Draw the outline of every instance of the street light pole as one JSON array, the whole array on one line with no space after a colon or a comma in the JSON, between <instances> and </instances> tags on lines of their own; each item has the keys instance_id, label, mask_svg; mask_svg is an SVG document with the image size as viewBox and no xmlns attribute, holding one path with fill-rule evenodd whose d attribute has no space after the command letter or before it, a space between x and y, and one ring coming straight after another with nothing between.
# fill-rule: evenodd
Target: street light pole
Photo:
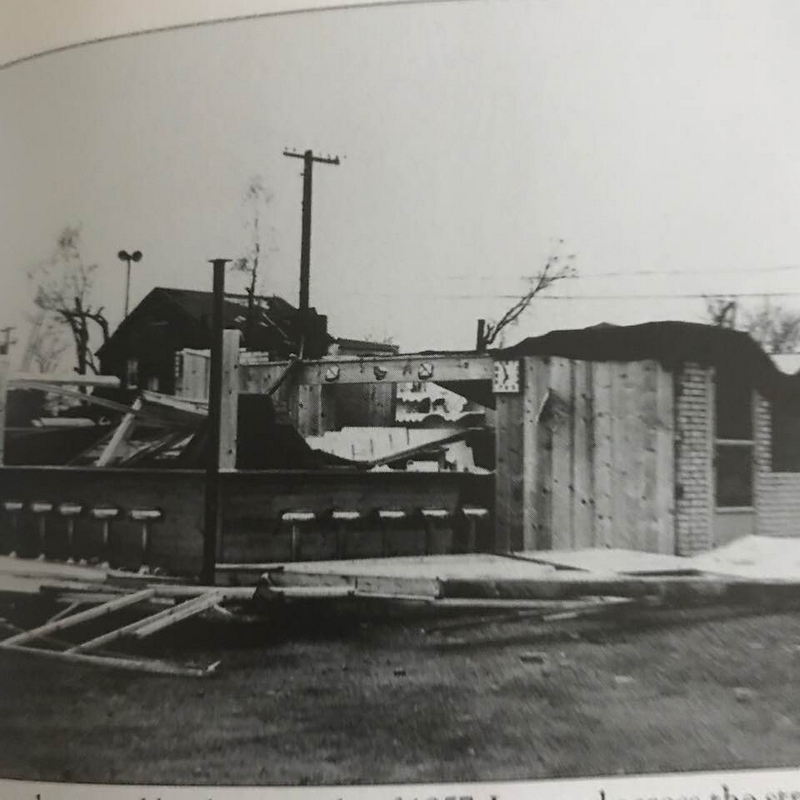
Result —
<instances>
[{"instance_id":1,"label":"street light pole","mask_svg":"<svg viewBox=\"0 0 800 800\"><path fill-rule=\"evenodd\" d=\"M118 258L127 264L124 314L123 319L128 317L129 308L130 282L131 268L131 262L139 262L142 257L141 251L137 250L130 253L124 250L120 250L118 253Z\"/></svg>"}]
</instances>

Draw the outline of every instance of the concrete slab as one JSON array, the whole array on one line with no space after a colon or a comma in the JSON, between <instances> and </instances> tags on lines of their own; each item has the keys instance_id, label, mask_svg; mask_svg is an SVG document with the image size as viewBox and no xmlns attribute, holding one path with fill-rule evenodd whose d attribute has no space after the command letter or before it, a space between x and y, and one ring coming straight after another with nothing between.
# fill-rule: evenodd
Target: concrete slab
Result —
<instances>
[{"instance_id":1,"label":"concrete slab","mask_svg":"<svg viewBox=\"0 0 800 800\"><path fill-rule=\"evenodd\" d=\"M378 577L412 579L530 579L555 575L555 567L501 555L481 554L460 554L456 555L440 555L287 563L280 566L284 573L300 574L333 575L347 577Z\"/></svg>"},{"instance_id":2,"label":"concrete slab","mask_svg":"<svg viewBox=\"0 0 800 800\"><path fill-rule=\"evenodd\" d=\"M700 570L707 573L758 580L800 580L800 538L785 538L756 536L752 535L743 537L720 548L693 557L689 560Z\"/></svg>"},{"instance_id":3,"label":"concrete slab","mask_svg":"<svg viewBox=\"0 0 800 800\"><path fill-rule=\"evenodd\" d=\"M689 558L630 550L606 548L589 548L569 551L526 551L513 554L517 558L561 568L606 574L649 575L678 575L697 574L700 570Z\"/></svg>"},{"instance_id":4,"label":"concrete slab","mask_svg":"<svg viewBox=\"0 0 800 800\"><path fill-rule=\"evenodd\" d=\"M66 581L100 583L106 580L107 571L99 568L28 559L0 556L0 593L12 593L33 594L38 593L41 586L47 584Z\"/></svg>"}]
</instances>

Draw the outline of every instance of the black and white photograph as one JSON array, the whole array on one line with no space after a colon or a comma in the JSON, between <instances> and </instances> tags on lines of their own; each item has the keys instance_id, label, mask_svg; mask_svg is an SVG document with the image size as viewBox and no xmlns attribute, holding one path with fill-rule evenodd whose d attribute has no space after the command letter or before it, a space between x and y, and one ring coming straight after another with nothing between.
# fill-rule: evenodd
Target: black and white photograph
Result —
<instances>
[{"instance_id":1,"label":"black and white photograph","mask_svg":"<svg viewBox=\"0 0 800 800\"><path fill-rule=\"evenodd\" d=\"M142 787L134 797L167 800L170 786L210 800L212 787L328 787L321 798L344 800L360 786L390 800L506 800L514 791L599 800L681 796L707 800L796 800L800 795L800 444L800 5L790 0L418 0L341 5L331 1L0 0L0 392L0 781L13 798L100 797L97 787ZM651 780L640 794L630 776Z\"/></svg>"}]
</instances>

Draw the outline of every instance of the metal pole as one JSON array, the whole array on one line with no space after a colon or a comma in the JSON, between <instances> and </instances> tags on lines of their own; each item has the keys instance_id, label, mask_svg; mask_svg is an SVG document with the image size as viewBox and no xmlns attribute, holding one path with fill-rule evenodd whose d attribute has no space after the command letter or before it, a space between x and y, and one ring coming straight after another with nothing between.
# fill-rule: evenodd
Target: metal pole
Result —
<instances>
[{"instance_id":1,"label":"metal pole","mask_svg":"<svg viewBox=\"0 0 800 800\"><path fill-rule=\"evenodd\" d=\"M311 231L312 191L312 178L314 158L312 150L306 150L303 157L304 163L303 182L302 220L300 277L299 308L303 312L308 310L310 301L310 265Z\"/></svg>"},{"instance_id":2,"label":"metal pole","mask_svg":"<svg viewBox=\"0 0 800 800\"><path fill-rule=\"evenodd\" d=\"M208 416L208 431L206 471L203 558L201 580L205 585L213 585L215 581L216 551L220 528L219 454L220 444L222 377L223 325L225 266L231 259L215 259L210 262L213 266L212 337L211 341Z\"/></svg>"},{"instance_id":3,"label":"metal pole","mask_svg":"<svg viewBox=\"0 0 800 800\"><path fill-rule=\"evenodd\" d=\"M129 296L130 286L131 264L131 258L127 257L125 260L127 265L126 270L126 289L125 296L124 317L122 318L127 318L129 310Z\"/></svg>"}]
</instances>

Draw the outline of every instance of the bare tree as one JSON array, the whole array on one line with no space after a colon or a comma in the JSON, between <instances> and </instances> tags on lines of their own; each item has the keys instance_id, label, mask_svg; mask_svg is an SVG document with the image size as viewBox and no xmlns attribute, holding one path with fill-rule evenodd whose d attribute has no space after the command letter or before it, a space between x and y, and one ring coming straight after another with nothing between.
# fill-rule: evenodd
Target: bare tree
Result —
<instances>
[{"instance_id":1,"label":"bare tree","mask_svg":"<svg viewBox=\"0 0 800 800\"><path fill-rule=\"evenodd\" d=\"M32 369L38 372L43 373L51 372L57 368L70 345L63 323L58 318L38 308L36 313L28 316L31 324L25 349L20 367L24 373Z\"/></svg>"},{"instance_id":2,"label":"bare tree","mask_svg":"<svg viewBox=\"0 0 800 800\"><path fill-rule=\"evenodd\" d=\"M760 307L745 314L744 327L756 341L760 343L767 352L773 354L794 352L800 344L800 314L796 311L777 305L773 305L766 298Z\"/></svg>"},{"instance_id":3,"label":"bare tree","mask_svg":"<svg viewBox=\"0 0 800 800\"><path fill-rule=\"evenodd\" d=\"M561 257L556 253L548 257L543 268L538 272L526 278L528 288L502 315L498 320L488 322L479 328L477 347L479 351L484 350L496 342L498 338L508 327L512 326L529 307L535 298L557 283L563 280L577 277L577 271L574 265L575 255ZM559 249L563 244L563 240L558 240Z\"/></svg>"},{"instance_id":4,"label":"bare tree","mask_svg":"<svg viewBox=\"0 0 800 800\"><path fill-rule=\"evenodd\" d=\"M262 215L266 206L272 200L272 195L268 193L264 186L263 179L258 175L251 177L244 194L243 201L248 209L248 215L247 226L250 232L250 243L247 253L234 261L230 268L245 275L246 283L245 289L248 299L247 319L244 335L244 341L249 343L252 339L255 316L254 311L256 294L260 273L261 262L263 255L262 230L263 226Z\"/></svg>"},{"instance_id":5,"label":"bare tree","mask_svg":"<svg viewBox=\"0 0 800 800\"><path fill-rule=\"evenodd\" d=\"M706 311L709 322L715 326L739 329L749 333L752 338L759 343L766 352L774 354L795 352L800 344L800 312L773 304L766 297L759 308L749 310L741 308L739 302L734 298L715 297L706 299Z\"/></svg>"},{"instance_id":6,"label":"bare tree","mask_svg":"<svg viewBox=\"0 0 800 800\"><path fill-rule=\"evenodd\" d=\"M28 275L36 286L34 302L37 307L57 320L70 331L75 349L77 374L86 374L87 370L98 371L91 345L92 333L99 332L104 343L109 338L109 325L104 315L102 306L92 306L91 297L97 265L85 263L80 253L80 227L66 227L59 235L55 252L50 260L33 269Z\"/></svg>"},{"instance_id":7,"label":"bare tree","mask_svg":"<svg viewBox=\"0 0 800 800\"><path fill-rule=\"evenodd\" d=\"M737 314L739 308L737 299L731 297L713 296L708 296L704 298L706 305L706 315L710 324L719 327L732 328L736 328Z\"/></svg>"}]
</instances>

